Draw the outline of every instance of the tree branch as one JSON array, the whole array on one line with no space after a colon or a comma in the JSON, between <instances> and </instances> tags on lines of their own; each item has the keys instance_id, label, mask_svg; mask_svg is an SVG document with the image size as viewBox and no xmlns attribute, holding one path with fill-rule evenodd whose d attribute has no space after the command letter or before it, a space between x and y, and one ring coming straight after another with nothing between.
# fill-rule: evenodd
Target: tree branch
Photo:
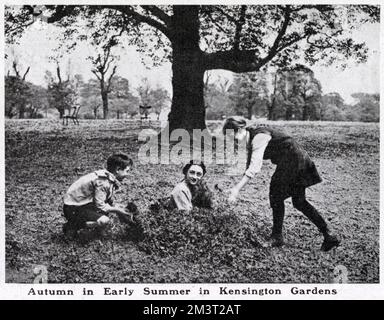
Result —
<instances>
[{"instance_id":1,"label":"tree branch","mask_svg":"<svg viewBox=\"0 0 384 320\"><path fill-rule=\"evenodd\" d=\"M22 80L25 81L26 76L28 73L30 69L30 67L29 65L26 71L23 76Z\"/></svg>"},{"instance_id":2,"label":"tree branch","mask_svg":"<svg viewBox=\"0 0 384 320\"><path fill-rule=\"evenodd\" d=\"M284 20L272 46L266 59L269 60L268 56L273 55L273 56L278 52L276 52L278 49L281 41L287 30L290 20L290 16L291 10L290 6L286 6L284 10Z\"/></svg>"},{"instance_id":3,"label":"tree branch","mask_svg":"<svg viewBox=\"0 0 384 320\"><path fill-rule=\"evenodd\" d=\"M259 70L262 65L260 62L260 59L257 59L255 50L243 50L241 51L229 50L227 51L222 51L211 53L203 53L203 61L205 70L218 69L223 69L238 73L245 72L255 71Z\"/></svg>"},{"instance_id":4,"label":"tree branch","mask_svg":"<svg viewBox=\"0 0 384 320\"><path fill-rule=\"evenodd\" d=\"M15 72L15 74L17 78L20 78L20 75L18 70L17 69L17 62L15 61L14 60L12 65Z\"/></svg>"},{"instance_id":5,"label":"tree branch","mask_svg":"<svg viewBox=\"0 0 384 320\"><path fill-rule=\"evenodd\" d=\"M297 37L298 38L292 39L293 40L287 42L278 49L276 53L278 53L282 51L295 43L296 43L306 38L308 36L305 34L302 35Z\"/></svg>"},{"instance_id":6,"label":"tree branch","mask_svg":"<svg viewBox=\"0 0 384 320\"><path fill-rule=\"evenodd\" d=\"M98 75L98 71L94 69L90 71L92 71L92 73L94 73L97 78L100 82L102 81L101 77Z\"/></svg>"},{"instance_id":7,"label":"tree branch","mask_svg":"<svg viewBox=\"0 0 384 320\"><path fill-rule=\"evenodd\" d=\"M111 60L107 62L105 68L104 67L104 72L102 73L106 74L108 71L112 62L114 61L112 60Z\"/></svg>"},{"instance_id":8,"label":"tree branch","mask_svg":"<svg viewBox=\"0 0 384 320\"><path fill-rule=\"evenodd\" d=\"M57 69L56 70L59 82L60 85L62 82L61 74L60 73L60 69L59 65L57 65Z\"/></svg>"},{"instance_id":9,"label":"tree branch","mask_svg":"<svg viewBox=\"0 0 384 320\"><path fill-rule=\"evenodd\" d=\"M110 76L109 77L107 85L107 92L110 92L111 82L112 84L112 79L116 71L117 67L116 65L115 65Z\"/></svg>"},{"instance_id":10,"label":"tree branch","mask_svg":"<svg viewBox=\"0 0 384 320\"><path fill-rule=\"evenodd\" d=\"M240 16L239 20L235 22L236 26L234 41L234 50L239 50L241 34L243 26L245 23L245 15L247 7L246 5L242 5L240 11Z\"/></svg>"},{"instance_id":11,"label":"tree branch","mask_svg":"<svg viewBox=\"0 0 384 320\"><path fill-rule=\"evenodd\" d=\"M329 35L321 32L320 32L315 35L322 35L326 38L322 41L325 42L326 40L327 44L324 44L326 43L320 45L315 42L311 42L311 36L314 36L314 34L311 34L307 35L307 43L317 48L321 49L332 48L334 45L335 44L331 41L335 39L333 38L341 34L341 30L338 30L333 33Z\"/></svg>"},{"instance_id":12,"label":"tree branch","mask_svg":"<svg viewBox=\"0 0 384 320\"><path fill-rule=\"evenodd\" d=\"M218 11L229 20L234 23L238 22L237 21L234 17L230 15L224 10L219 6L215 6Z\"/></svg>"},{"instance_id":13,"label":"tree branch","mask_svg":"<svg viewBox=\"0 0 384 320\"><path fill-rule=\"evenodd\" d=\"M142 8L147 10L152 14L162 21L168 26L169 25L171 21L171 17L162 10L157 6L151 5L143 5Z\"/></svg>"},{"instance_id":14,"label":"tree branch","mask_svg":"<svg viewBox=\"0 0 384 320\"><path fill-rule=\"evenodd\" d=\"M23 24L16 25L11 27L9 24L5 24L4 29L5 29L4 34L7 35L11 35L13 33L17 33L19 30L22 31L29 26L33 25L34 21L32 20L33 21Z\"/></svg>"},{"instance_id":15,"label":"tree branch","mask_svg":"<svg viewBox=\"0 0 384 320\"><path fill-rule=\"evenodd\" d=\"M166 37L171 38L171 32L169 28L163 24L151 18L138 13L130 6L103 6L103 8L107 8L116 10L134 19L139 23L145 23L157 29L163 33Z\"/></svg>"},{"instance_id":16,"label":"tree branch","mask_svg":"<svg viewBox=\"0 0 384 320\"><path fill-rule=\"evenodd\" d=\"M236 51L238 50L221 51L213 53L204 53L204 64L205 70L218 69L223 69L238 73L244 72L248 72L257 71L263 66L269 62L279 53L288 47L297 42L305 38L308 35L302 35L292 40L285 43L285 44L274 50L269 52L266 57L262 58L256 57L256 50L246 50Z\"/></svg>"},{"instance_id":17,"label":"tree branch","mask_svg":"<svg viewBox=\"0 0 384 320\"><path fill-rule=\"evenodd\" d=\"M106 73L106 65L108 62L110 55L110 47L109 47L105 49L104 52L103 62L102 66Z\"/></svg>"},{"instance_id":18,"label":"tree branch","mask_svg":"<svg viewBox=\"0 0 384 320\"><path fill-rule=\"evenodd\" d=\"M76 8L78 6L61 6L63 5L56 6L52 6L46 5L45 7L48 9L53 10L53 14L51 16L47 18L47 22L50 23L58 22L59 21L65 17L70 16Z\"/></svg>"}]
</instances>

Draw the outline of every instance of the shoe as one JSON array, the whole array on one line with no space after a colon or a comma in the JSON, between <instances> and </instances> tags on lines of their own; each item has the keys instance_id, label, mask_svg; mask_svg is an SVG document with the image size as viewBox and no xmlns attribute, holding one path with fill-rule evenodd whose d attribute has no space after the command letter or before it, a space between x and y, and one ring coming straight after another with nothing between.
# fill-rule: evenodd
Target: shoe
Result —
<instances>
[{"instance_id":1,"label":"shoe","mask_svg":"<svg viewBox=\"0 0 384 320\"><path fill-rule=\"evenodd\" d=\"M272 243L272 247L281 247L285 244L283 239L282 238L280 239L274 239Z\"/></svg>"},{"instance_id":2,"label":"shoe","mask_svg":"<svg viewBox=\"0 0 384 320\"><path fill-rule=\"evenodd\" d=\"M274 234L272 233L270 237L270 239L272 242L272 247L280 247L284 245L284 241L283 236L282 234Z\"/></svg>"},{"instance_id":3,"label":"shoe","mask_svg":"<svg viewBox=\"0 0 384 320\"><path fill-rule=\"evenodd\" d=\"M329 236L326 236L322 244L321 249L322 251L326 252L330 250L335 247L339 246L340 242L341 242L336 236L332 235L327 235Z\"/></svg>"},{"instance_id":4,"label":"shoe","mask_svg":"<svg viewBox=\"0 0 384 320\"><path fill-rule=\"evenodd\" d=\"M70 239L74 239L76 237L77 233L77 229L76 229L67 222L63 225L62 229L65 236Z\"/></svg>"}]
</instances>

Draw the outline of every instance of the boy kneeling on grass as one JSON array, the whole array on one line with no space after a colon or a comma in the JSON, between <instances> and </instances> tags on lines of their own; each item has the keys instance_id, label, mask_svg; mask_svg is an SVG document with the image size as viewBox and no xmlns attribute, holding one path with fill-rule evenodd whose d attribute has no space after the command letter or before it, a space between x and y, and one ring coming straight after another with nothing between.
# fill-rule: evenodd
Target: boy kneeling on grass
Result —
<instances>
[{"instance_id":1,"label":"boy kneeling on grass","mask_svg":"<svg viewBox=\"0 0 384 320\"><path fill-rule=\"evenodd\" d=\"M68 222L63 225L63 232L69 238L73 238L77 236L79 230L89 228L101 231L110 225L109 213L116 213L122 222L129 223L133 219L131 214L127 212L120 206L113 206L112 200L114 193L120 186L120 182L129 175L128 173L134 163L127 155L120 153L110 156L107 160L107 169L98 170L81 177L70 186L64 197L64 204L63 208L64 216Z\"/></svg>"}]
</instances>

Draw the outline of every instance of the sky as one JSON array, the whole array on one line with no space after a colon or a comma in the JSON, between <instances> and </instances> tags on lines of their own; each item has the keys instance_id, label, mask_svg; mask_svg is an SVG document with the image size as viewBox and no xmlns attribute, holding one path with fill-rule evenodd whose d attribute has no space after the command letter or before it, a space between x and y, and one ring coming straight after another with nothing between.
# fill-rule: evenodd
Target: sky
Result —
<instances>
[{"instance_id":1,"label":"sky","mask_svg":"<svg viewBox=\"0 0 384 320\"><path fill-rule=\"evenodd\" d=\"M351 61L345 70L341 70L337 66L325 67L315 65L311 67L316 77L322 84L324 94L335 91L340 93L347 103L352 103L351 93L358 92L376 93L380 92L380 59L380 28L379 24L363 26L361 30L353 32L353 38L366 43L369 49L369 57L367 62L363 64L357 64ZM52 26L38 23L25 33L20 41L20 45L12 47L19 61L20 71L23 73L29 65L30 69L26 80L39 85L46 86L46 82L44 78L45 71L49 70L54 73L56 65L48 60L48 56L52 55L52 50L58 46L58 31ZM149 69L142 64L140 54L133 48L128 47L120 52L120 59L118 63L117 74L128 79L132 87L137 87L143 77L147 77L152 87L160 86L171 92L171 64L167 63L159 67ZM76 74L82 74L85 80L95 76L91 72L91 64L85 58L93 53L93 49L83 44L79 44L73 53L65 56L61 63L61 68L64 74L70 70L71 75ZM213 71L213 79L220 76L232 79L232 73L221 70ZM5 64L5 74L10 70L12 61L8 59ZM8 53L10 48L5 48Z\"/></svg>"}]
</instances>

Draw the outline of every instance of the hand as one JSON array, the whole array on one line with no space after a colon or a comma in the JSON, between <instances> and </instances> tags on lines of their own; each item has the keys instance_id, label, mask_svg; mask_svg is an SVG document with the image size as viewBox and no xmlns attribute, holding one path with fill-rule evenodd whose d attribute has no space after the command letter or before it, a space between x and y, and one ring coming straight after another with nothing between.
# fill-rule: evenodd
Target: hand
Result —
<instances>
[{"instance_id":1,"label":"hand","mask_svg":"<svg viewBox=\"0 0 384 320\"><path fill-rule=\"evenodd\" d=\"M97 220L97 224L101 226L104 226L110 223L110 219L107 216L103 215Z\"/></svg>"},{"instance_id":2,"label":"hand","mask_svg":"<svg viewBox=\"0 0 384 320\"><path fill-rule=\"evenodd\" d=\"M119 212L118 215L120 221L124 223L134 223L134 218L132 214L131 213L123 212Z\"/></svg>"},{"instance_id":3,"label":"hand","mask_svg":"<svg viewBox=\"0 0 384 320\"><path fill-rule=\"evenodd\" d=\"M117 214L119 218L122 222L127 222L125 223L132 222L132 223L134 222L134 218L133 213L129 212L128 212L120 205L116 205L114 210L116 214Z\"/></svg>"},{"instance_id":4,"label":"hand","mask_svg":"<svg viewBox=\"0 0 384 320\"><path fill-rule=\"evenodd\" d=\"M239 194L239 192L237 188L233 188L229 190L229 194L228 201L230 203L235 203L237 200L237 198Z\"/></svg>"}]
</instances>

